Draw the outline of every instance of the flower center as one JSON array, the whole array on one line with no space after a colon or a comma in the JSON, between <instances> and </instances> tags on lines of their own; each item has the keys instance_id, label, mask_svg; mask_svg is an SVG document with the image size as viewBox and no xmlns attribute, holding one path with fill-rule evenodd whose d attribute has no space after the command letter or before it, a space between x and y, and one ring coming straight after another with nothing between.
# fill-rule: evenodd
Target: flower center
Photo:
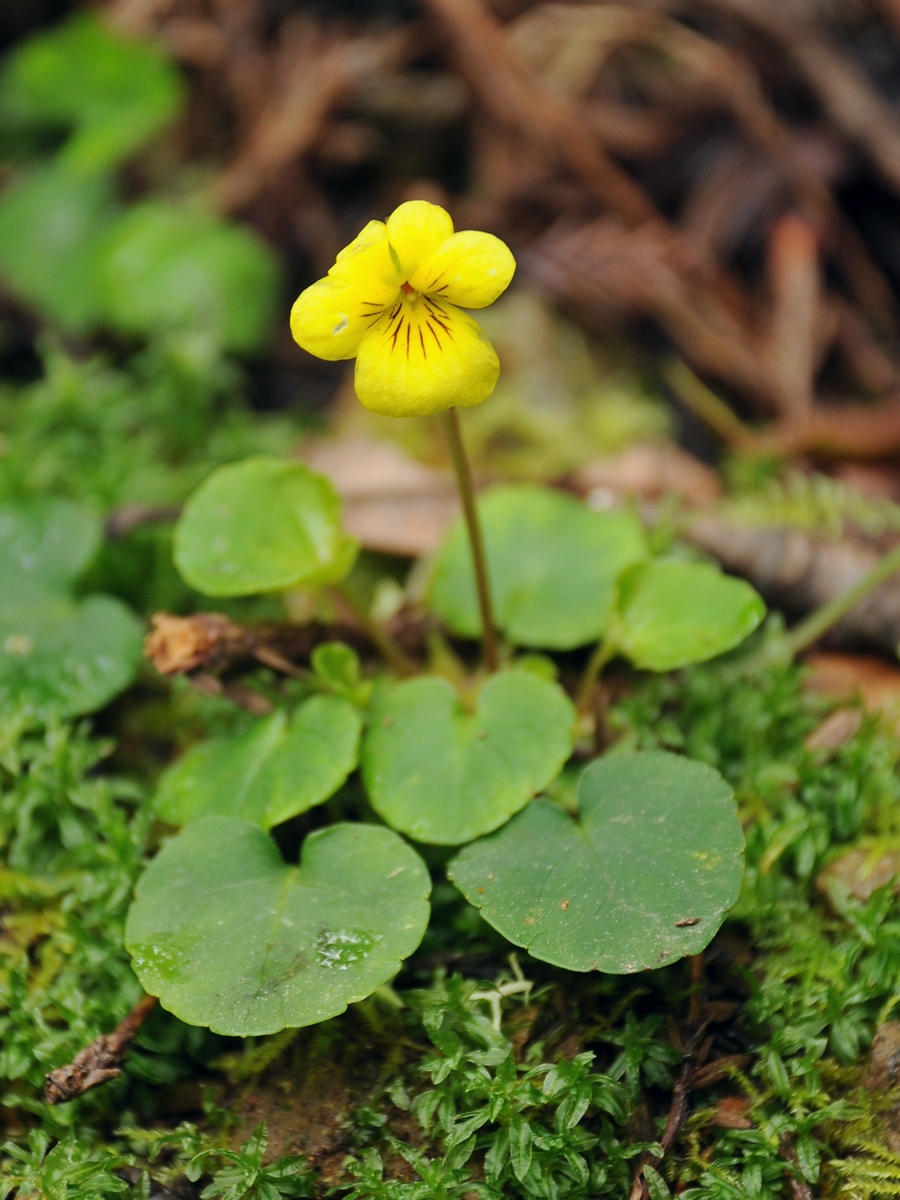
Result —
<instances>
[{"instance_id":1,"label":"flower center","mask_svg":"<svg viewBox=\"0 0 900 1200\"><path fill-rule=\"evenodd\" d=\"M407 295L411 296L415 294L415 290L410 286L408 282L403 282L401 285L401 290Z\"/></svg>"}]
</instances>

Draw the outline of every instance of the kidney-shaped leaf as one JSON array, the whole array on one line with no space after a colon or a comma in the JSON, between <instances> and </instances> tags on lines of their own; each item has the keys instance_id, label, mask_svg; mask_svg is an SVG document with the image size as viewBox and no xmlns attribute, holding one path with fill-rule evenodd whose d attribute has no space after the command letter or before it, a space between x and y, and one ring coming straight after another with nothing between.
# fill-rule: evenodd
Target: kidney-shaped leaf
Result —
<instances>
[{"instance_id":1,"label":"kidney-shaped leaf","mask_svg":"<svg viewBox=\"0 0 900 1200\"><path fill-rule=\"evenodd\" d=\"M144 335L170 330L188 330L206 333L222 348L243 352L255 350L270 332L278 278L277 262L266 245L247 228L177 204L154 200L135 206L113 227L98 274L105 317L112 327L127 334Z\"/></svg>"},{"instance_id":2,"label":"kidney-shaped leaf","mask_svg":"<svg viewBox=\"0 0 900 1200\"><path fill-rule=\"evenodd\" d=\"M0 197L0 268L5 282L17 295L68 330L82 332L98 324L100 310L99 267L107 231L117 217L109 178L92 174L78 174L55 164L30 170L5 189Z\"/></svg>"},{"instance_id":3,"label":"kidney-shaped leaf","mask_svg":"<svg viewBox=\"0 0 900 1200\"><path fill-rule=\"evenodd\" d=\"M366 824L336 824L307 836L299 866L286 865L271 837L256 826L234 818L209 817L192 824L162 849L139 880L124 937L136 972L145 989L182 1020L233 1036L268 1035L289 1026L304 1026L331 1018L390 979L421 941L428 919L430 882L427 869L416 853L391 830Z\"/></svg>"},{"instance_id":4,"label":"kidney-shaped leaf","mask_svg":"<svg viewBox=\"0 0 900 1200\"><path fill-rule=\"evenodd\" d=\"M216 470L190 498L175 530L175 559L179 570L189 584L208 595L235 596L275 591L303 583L332 582L342 577L352 564L357 544L342 530L342 504L331 482L299 462L259 456Z\"/></svg>"},{"instance_id":5,"label":"kidney-shaped leaf","mask_svg":"<svg viewBox=\"0 0 900 1200\"><path fill-rule=\"evenodd\" d=\"M142 655L142 630L139 622L119 600L105 596L92 596L76 605L68 597L37 587L30 592L19 585L5 599L0 594L0 699L29 704L39 711L54 710L68 717L97 710L132 681Z\"/></svg>"},{"instance_id":6,"label":"kidney-shaped leaf","mask_svg":"<svg viewBox=\"0 0 900 1200\"><path fill-rule=\"evenodd\" d=\"M356 765L361 721L356 711L345 699L318 695L300 705L289 720L285 712L275 712L238 737L207 740L189 751L163 775L156 797L156 809L164 820L177 826L210 815L239 817L267 829L322 802L338 789Z\"/></svg>"},{"instance_id":7,"label":"kidney-shaped leaf","mask_svg":"<svg viewBox=\"0 0 900 1200\"><path fill-rule=\"evenodd\" d=\"M641 524L632 513L595 513L571 496L549 489L525 485L494 487L479 502L497 622L514 644L564 650L598 640L604 629L616 579L624 568L646 557L647 549ZM469 548L462 524L455 526L436 560L429 594L433 608L455 633L475 638L481 630Z\"/></svg>"},{"instance_id":8,"label":"kidney-shaped leaf","mask_svg":"<svg viewBox=\"0 0 900 1200\"><path fill-rule=\"evenodd\" d=\"M466 897L499 932L540 959L572 970L629 973L662 966L706 947L738 893L743 866L743 837L730 787L713 768L672 754L655 752L602 759L590 765L582 776L576 817L547 799L536 800L500 831L461 850L449 872Z\"/></svg>"},{"instance_id":9,"label":"kidney-shaped leaf","mask_svg":"<svg viewBox=\"0 0 900 1200\"><path fill-rule=\"evenodd\" d=\"M498 827L555 777L572 751L574 708L559 686L526 670L511 670L492 677L481 690L474 713L467 713L451 685L443 678L423 677L400 684L379 705L363 743L362 760L364 778L373 808L393 827L424 843L461 844Z\"/></svg>"},{"instance_id":10,"label":"kidney-shaped leaf","mask_svg":"<svg viewBox=\"0 0 900 1200\"><path fill-rule=\"evenodd\" d=\"M2 589L0 605L6 604L12 590L31 589L37 584L54 590L66 588L88 565L96 552L101 538L100 522L89 512L74 504L63 500L40 498L27 501L0 504L0 578Z\"/></svg>"},{"instance_id":11,"label":"kidney-shaped leaf","mask_svg":"<svg viewBox=\"0 0 900 1200\"><path fill-rule=\"evenodd\" d=\"M760 596L748 583L724 574L713 565L672 559L661 559L651 563L638 565L627 571L620 582L617 600L617 620L614 638L616 647L638 667L655 671L668 671L696 662L706 661L735 647L757 628L765 614L765 606Z\"/></svg>"},{"instance_id":12,"label":"kidney-shaped leaf","mask_svg":"<svg viewBox=\"0 0 900 1200\"><path fill-rule=\"evenodd\" d=\"M61 153L64 160L80 168L103 169L116 164L161 129L179 110L183 89L176 69L153 43L123 37L98 15L80 13L51 29L28 39L7 60L0 79L0 110L7 121L73 131Z\"/></svg>"}]
</instances>

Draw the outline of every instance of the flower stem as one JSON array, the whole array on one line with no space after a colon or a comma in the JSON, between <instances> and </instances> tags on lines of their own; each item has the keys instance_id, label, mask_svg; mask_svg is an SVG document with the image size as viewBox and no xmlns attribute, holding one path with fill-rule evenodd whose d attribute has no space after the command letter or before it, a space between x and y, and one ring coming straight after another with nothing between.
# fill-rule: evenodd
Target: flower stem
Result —
<instances>
[{"instance_id":1,"label":"flower stem","mask_svg":"<svg viewBox=\"0 0 900 1200\"><path fill-rule=\"evenodd\" d=\"M489 672L495 672L499 664L497 635L493 612L485 551L475 498L471 469L462 438L458 412L455 408L449 408L443 415L448 440L453 460L469 538L482 627L482 645L484 665Z\"/></svg>"},{"instance_id":2,"label":"flower stem","mask_svg":"<svg viewBox=\"0 0 900 1200\"><path fill-rule=\"evenodd\" d=\"M776 647L776 653L792 660L811 646L826 632L900 569L900 544L884 556L860 582L843 594L824 604L795 626Z\"/></svg>"}]
</instances>

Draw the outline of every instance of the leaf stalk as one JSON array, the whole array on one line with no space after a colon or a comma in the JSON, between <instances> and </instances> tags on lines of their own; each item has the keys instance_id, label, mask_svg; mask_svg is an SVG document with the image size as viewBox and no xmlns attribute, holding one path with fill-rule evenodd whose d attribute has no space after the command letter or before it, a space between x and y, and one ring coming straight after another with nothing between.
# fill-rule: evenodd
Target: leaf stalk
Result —
<instances>
[{"instance_id":1,"label":"leaf stalk","mask_svg":"<svg viewBox=\"0 0 900 1200\"><path fill-rule=\"evenodd\" d=\"M376 648L390 667L403 677L408 677L418 672L418 665L402 648L393 637L356 602L343 586L335 586L330 589L333 598L339 606L349 613L353 621Z\"/></svg>"},{"instance_id":2,"label":"leaf stalk","mask_svg":"<svg viewBox=\"0 0 900 1200\"><path fill-rule=\"evenodd\" d=\"M825 603L801 621L777 644L775 651L777 655L792 659L805 651L817 641L830 629L900 569L900 544L886 554L860 582L843 594Z\"/></svg>"},{"instance_id":3,"label":"leaf stalk","mask_svg":"<svg viewBox=\"0 0 900 1200\"><path fill-rule=\"evenodd\" d=\"M609 638L604 638L595 648L587 664L579 686L576 698L576 708L579 714L583 714L587 712L591 705L596 686L602 671L615 654L615 646Z\"/></svg>"}]
</instances>

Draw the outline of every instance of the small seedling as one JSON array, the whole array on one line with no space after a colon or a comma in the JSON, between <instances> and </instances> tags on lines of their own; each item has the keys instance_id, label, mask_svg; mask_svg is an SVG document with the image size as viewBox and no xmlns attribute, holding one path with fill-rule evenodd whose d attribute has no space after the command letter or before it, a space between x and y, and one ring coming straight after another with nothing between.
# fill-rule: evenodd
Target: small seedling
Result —
<instances>
[{"instance_id":1,"label":"small seedling","mask_svg":"<svg viewBox=\"0 0 900 1200\"><path fill-rule=\"evenodd\" d=\"M388 982L419 943L428 922L429 871L408 842L460 847L449 874L490 924L537 957L573 970L626 973L658 967L704 948L739 895L744 842L730 786L711 768L667 753L600 758L585 771L571 812L540 796L572 756L579 715L558 681L513 660L514 646L556 651L596 642L578 696L581 710L590 708L598 673L616 654L651 672L709 659L738 645L760 622L765 608L752 588L703 563L655 557L638 519L629 513L591 513L573 498L535 487L496 488L477 506L455 409L487 399L500 367L478 326L456 306L484 307L505 290L515 266L507 247L486 233L456 232L443 208L419 201L402 204L385 224L373 221L294 307L291 326L300 345L324 358L356 358L356 387L363 404L392 416L444 412L466 517L437 556L429 593L432 609L455 634L483 637L483 670L458 689L441 677L396 678L402 652L388 653L376 688L363 688L352 651L319 650L310 687L331 689L273 714L239 736L200 744L165 774L157 795L157 812L182 830L154 859L139 884L125 934L142 985L183 1020L244 1036L324 1020ZM213 473L189 501L176 530L176 564L191 585L212 595L243 596L298 587L338 588L353 564L356 546L342 529L340 500L329 483L300 462L258 457ZM285 863L268 829L329 800L355 766L358 756L368 801L384 825L334 822L306 836L298 866Z\"/></svg>"}]
</instances>

